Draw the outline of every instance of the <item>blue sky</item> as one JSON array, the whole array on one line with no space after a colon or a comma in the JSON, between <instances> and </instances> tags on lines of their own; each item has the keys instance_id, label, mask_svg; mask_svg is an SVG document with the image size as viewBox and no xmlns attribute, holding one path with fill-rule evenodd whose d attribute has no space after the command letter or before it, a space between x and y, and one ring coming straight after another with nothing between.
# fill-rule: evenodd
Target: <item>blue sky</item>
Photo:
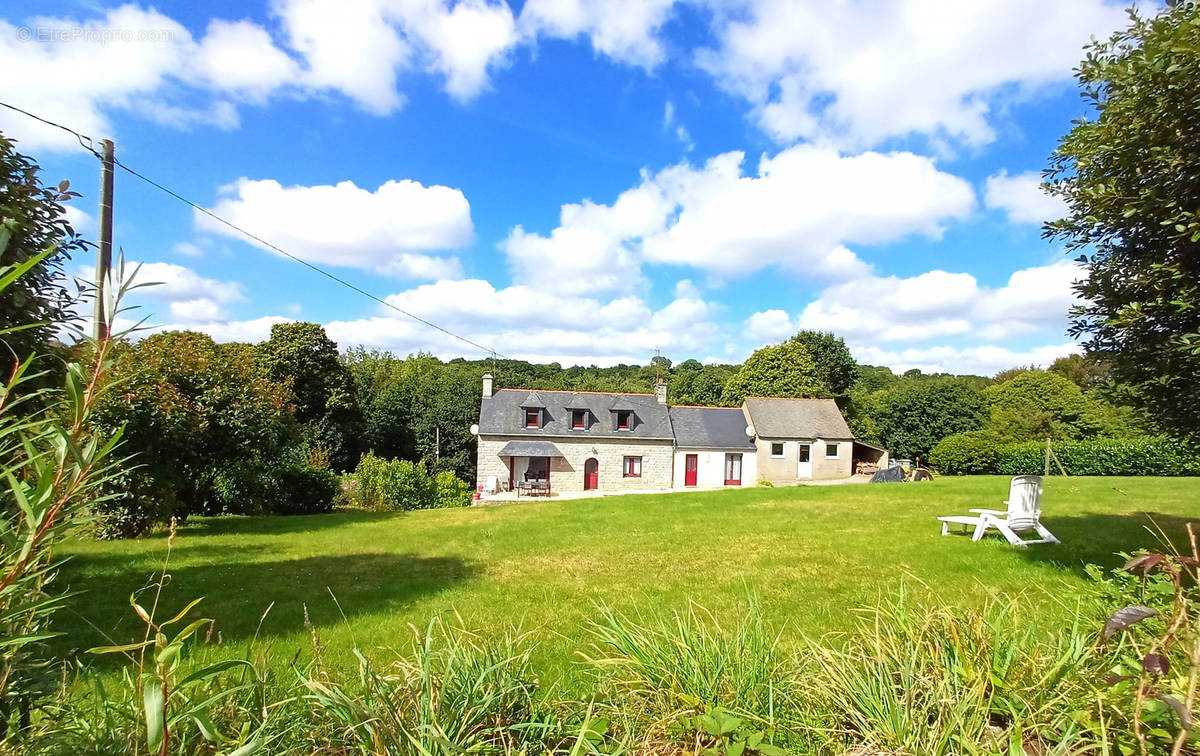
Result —
<instances>
[{"instance_id":1,"label":"blue sky","mask_svg":"<svg viewBox=\"0 0 1200 756\"><path fill-rule=\"evenodd\" d=\"M984 374L1015 364L1044 363L1076 349L1065 333L1076 269L1039 231L1060 206L1039 192L1037 177L1056 141L1084 111L1070 76L1086 42L1125 23L1121 6L1104 0L1033 0L818 2L775 0L623 1L541 0L284 0L164 4L46 3L9 1L0 14L0 98L93 136L114 138L122 161L291 252L507 356L567 363L647 362L656 347L673 359L735 361L804 327L844 335L860 362ZM115 238L129 259L144 263L143 278L164 281L140 301L156 326L204 330L223 340L259 340L276 321L321 321L340 344L475 357L478 353L211 224L165 194L118 173ZM85 234L94 234L97 162L70 138L3 111L0 126L42 163L47 181L67 177L79 192L76 217Z\"/></svg>"}]
</instances>

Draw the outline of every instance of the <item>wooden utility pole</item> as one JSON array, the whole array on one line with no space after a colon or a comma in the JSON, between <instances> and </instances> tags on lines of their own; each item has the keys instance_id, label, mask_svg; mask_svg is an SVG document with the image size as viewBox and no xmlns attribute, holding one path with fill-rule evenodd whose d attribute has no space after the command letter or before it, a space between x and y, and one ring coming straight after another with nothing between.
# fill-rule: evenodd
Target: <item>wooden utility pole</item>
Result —
<instances>
[{"instance_id":1,"label":"wooden utility pole","mask_svg":"<svg viewBox=\"0 0 1200 756\"><path fill-rule=\"evenodd\" d=\"M114 171L114 143L106 138L102 143L101 166L101 185L99 211L94 320L94 337L98 340L106 338L110 334L111 323L107 323L107 314L105 304L105 288L112 262L112 235L113 213Z\"/></svg>"},{"instance_id":2,"label":"wooden utility pole","mask_svg":"<svg viewBox=\"0 0 1200 756\"><path fill-rule=\"evenodd\" d=\"M1050 473L1051 451L1051 438L1047 436L1046 445L1044 467L1044 477L1048 477Z\"/></svg>"},{"instance_id":3,"label":"wooden utility pole","mask_svg":"<svg viewBox=\"0 0 1200 756\"><path fill-rule=\"evenodd\" d=\"M439 463L440 465L440 426L435 426L435 469Z\"/></svg>"}]
</instances>

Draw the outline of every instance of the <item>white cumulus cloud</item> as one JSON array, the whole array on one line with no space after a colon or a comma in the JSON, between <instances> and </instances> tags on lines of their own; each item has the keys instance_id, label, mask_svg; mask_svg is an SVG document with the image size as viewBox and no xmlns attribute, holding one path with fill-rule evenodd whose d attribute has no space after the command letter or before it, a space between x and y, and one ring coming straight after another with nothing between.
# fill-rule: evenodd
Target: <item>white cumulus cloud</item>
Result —
<instances>
[{"instance_id":1,"label":"white cumulus cloud","mask_svg":"<svg viewBox=\"0 0 1200 756\"><path fill-rule=\"evenodd\" d=\"M964 179L939 170L931 159L904 152L843 156L832 150L800 144L759 160L755 172L745 173L743 153L731 152L715 157L698 167L684 162L654 174L644 173L640 184L622 193L611 206L588 201L563 206L559 225L545 236L516 227L502 244L519 279L541 281L579 291L625 289L638 284L642 262L666 263L697 268L721 278L737 278L772 266L817 279L845 279L868 275L871 269L846 244L883 244L915 234L937 239L947 223L968 218L975 205L974 191Z\"/></svg>"},{"instance_id":2,"label":"white cumulus cloud","mask_svg":"<svg viewBox=\"0 0 1200 756\"><path fill-rule=\"evenodd\" d=\"M998 342L1056 326L1065 330L1067 312L1075 301L1072 284L1083 274L1075 263L1065 262L1014 271L1005 285L993 288L980 285L974 275L936 270L910 277L869 276L828 287L799 314L799 327L834 331L854 344L878 346L898 342L924 342L969 334L973 338Z\"/></svg>"},{"instance_id":3,"label":"white cumulus cloud","mask_svg":"<svg viewBox=\"0 0 1200 756\"><path fill-rule=\"evenodd\" d=\"M651 69L665 59L664 47L658 36L660 28L667 20L675 0L527 0L518 21L529 37L541 35L567 39L586 37L596 52L615 60Z\"/></svg>"},{"instance_id":4,"label":"white cumulus cloud","mask_svg":"<svg viewBox=\"0 0 1200 756\"><path fill-rule=\"evenodd\" d=\"M1059 198L1043 192L1041 176L1035 172L1027 172L1011 176L1004 170L987 178L985 186L984 203L988 208L1003 210L1011 223L1039 224L1064 217L1067 211L1065 203Z\"/></svg>"},{"instance_id":5,"label":"white cumulus cloud","mask_svg":"<svg viewBox=\"0 0 1200 756\"><path fill-rule=\"evenodd\" d=\"M744 98L753 108L761 128L782 142L800 139L831 141L850 147L871 146L889 138L918 134L979 145L993 140L996 104L1029 96L1040 87L1069 79L1091 34L1102 37L1126 24L1125 3L1108 0L973 0L879 0L875 2L812 3L799 0L732 0L712 3L716 47L699 52L698 61L723 88Z\"/></svg>"},{"instance_id":6,"label":"white cumulus cloud","mask_svg":"<svg viewBox=\"0 0 1200 756\"><path fill-rule=\"evenodd\" d=\"M274 180L254 180L243 177L224 189L211 211L227 220L307 261L376 271L384 274L420 278L458 277L462 272L457 258L428 255L426 251L456 249L474 241L469 203L460 190L438 185L426 186L412 180L388 181L373 192L346 180L335 185L285 186ZM243 239L239 233L199 212L195 214L196 225L202 230Z\"/></svg>"}]
</instances>

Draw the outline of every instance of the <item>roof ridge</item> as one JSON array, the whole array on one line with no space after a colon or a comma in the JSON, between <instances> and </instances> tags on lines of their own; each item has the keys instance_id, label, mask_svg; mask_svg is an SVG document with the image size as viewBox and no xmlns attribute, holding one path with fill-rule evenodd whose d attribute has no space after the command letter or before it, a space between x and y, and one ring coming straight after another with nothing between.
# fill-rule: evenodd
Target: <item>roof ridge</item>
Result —
<instances>
[{"instance_id":1,"label":"roof ridge","mask_svg":"<svg viewBox=\"0 0 1200 756\"><path fill-rule=\"evenodd\" d=\"M673 404L669 404L668 408L689 408L706 409L733 410L740 411L743 409L739 406L734 407L711 405L695 405Z\"/></svg>"},{"instance_id":2,"label":"roof ridge","mask_svg":"<svg viewBox=\"0 0 1200 756\"><path fill-rule=\"evenodd\" d=\"M613 396L656 396L651 392L631 392L609 391L576 390L570 389L545 389L521 387L504 387L502 388L497 388L495 392L504 391L525 391L551 393L580 394L593 394Z\"/></svg>"},{"instance_id":3,"label":"roof ridge","mask_svg":"<svg viewBox=\"0 0 1200 756\"><path fill-rule=\"evenodd\" d=\"M833 397L789 397L767 396L760 396L755 395L743 397L745 399L762 399L769 400L792 401L814 401L837 402Z\"/></svg>"}]
</instances>

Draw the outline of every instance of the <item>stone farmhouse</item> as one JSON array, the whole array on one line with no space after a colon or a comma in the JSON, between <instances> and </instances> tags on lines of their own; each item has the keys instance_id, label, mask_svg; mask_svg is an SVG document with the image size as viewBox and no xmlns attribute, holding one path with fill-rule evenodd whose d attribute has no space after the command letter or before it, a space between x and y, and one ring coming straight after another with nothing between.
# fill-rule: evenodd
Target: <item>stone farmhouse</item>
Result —
<instances>
[{"instance_id":1,"label":"stone farmhouse","mask_svg":"<svg viewBox=\"0 0 1200 756\"><path fill-rule=\"evenodd\" d=\"M748 397L740 408L669 406L666 385L660 381L653 394L517 389L493 389L493 376L484 375L478 427L478 484L485 493L522 490L535 493L590 491L634 491L751 486L762 480L780 484L851 477L858 462L886 463L885 451L856 442L834 400Z\"/></svg>"}]
</instances>

